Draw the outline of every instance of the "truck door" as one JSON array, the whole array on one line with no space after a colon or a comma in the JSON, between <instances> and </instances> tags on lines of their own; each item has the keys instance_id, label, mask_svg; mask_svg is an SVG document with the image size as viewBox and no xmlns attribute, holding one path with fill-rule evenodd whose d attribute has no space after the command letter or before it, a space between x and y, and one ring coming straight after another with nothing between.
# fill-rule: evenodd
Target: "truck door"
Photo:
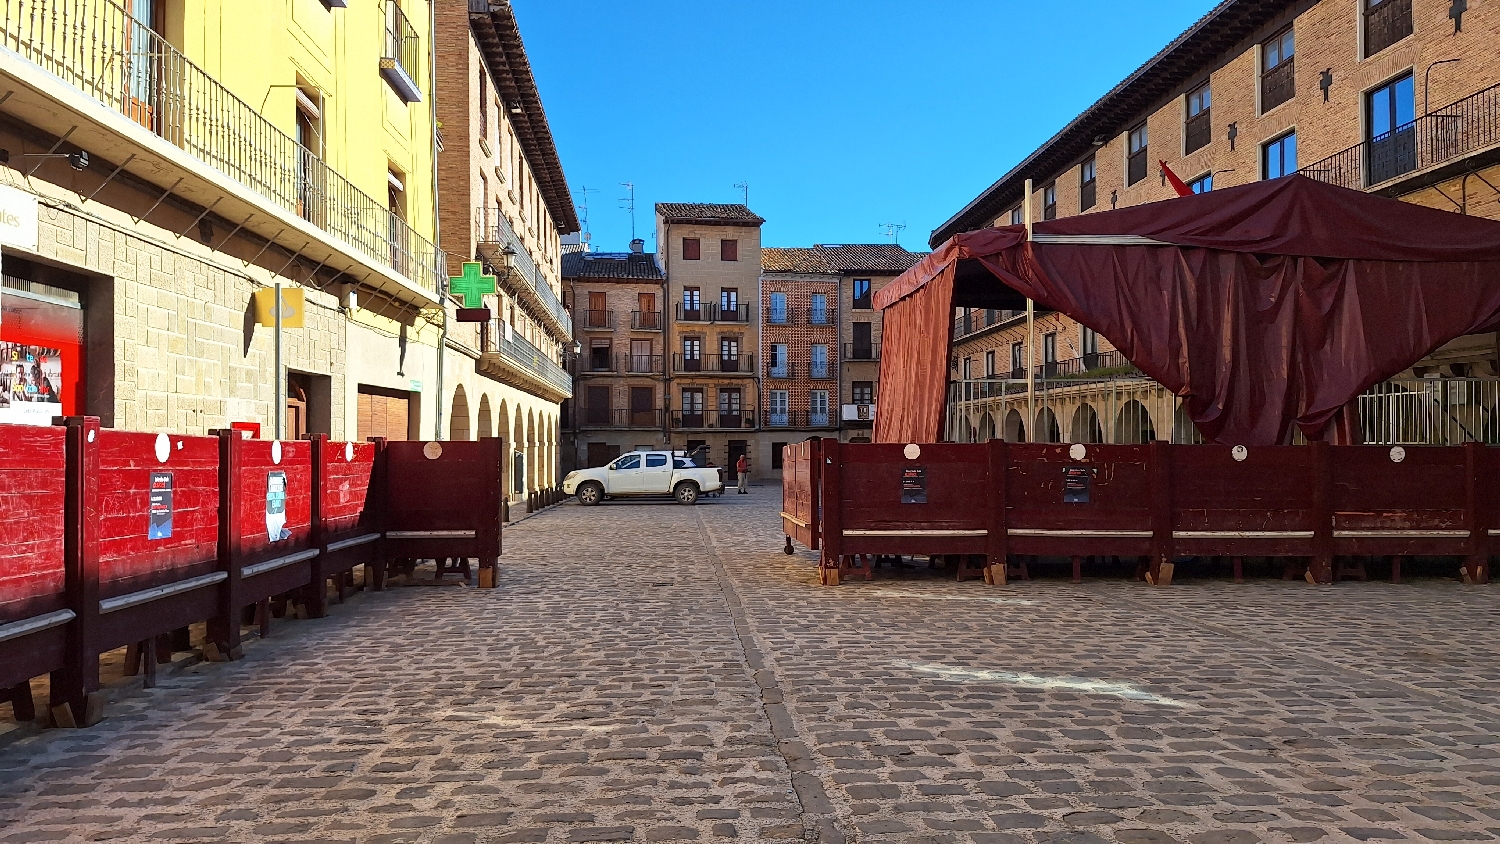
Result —
<instances>
[{"instance_id":1,"label":"truck door","mask_svg":"<svg viewBox=\"0 0 1500 844\"><path fill-rule=\"evenodd\" d=\"M611 494L627 494L640 492L642 455L638 453L630 453L619 458L609 466L606 482L606 493Z\"/></svg>"},{"instance_id":2,"label":"truck door","mask_svg":"<svg viewBox=\"0 0 1500 844\"><path fill-rule=\"evenodd\" d=\"M667 453L650 453L645 456L644 467L639 474L641 481L640 492L655 494L666 494L670 492L673 475L670 457Z\"/></svg>"}]
</instances>

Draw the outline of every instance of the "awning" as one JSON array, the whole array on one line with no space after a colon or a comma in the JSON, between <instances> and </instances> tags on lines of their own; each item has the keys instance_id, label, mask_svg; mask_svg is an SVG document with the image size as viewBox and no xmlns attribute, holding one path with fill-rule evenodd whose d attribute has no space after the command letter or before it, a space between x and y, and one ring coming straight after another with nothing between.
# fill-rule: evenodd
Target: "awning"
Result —
<instances>
[{"instance_id":1,"label":"awning","mask_svg":"<svg viewBox=\"0 0 1500 844\"><path fill-rule=\"evenodd\" d=\"M875 295L875 306L885 311L876 442L930 442L940 439L947 392L953 308L1022 309L1027 297L1077 320L1106 338L1140 370L1182 397L1185 410L1208 440L1231 444L1266 445L1290 442L1295 425L1310 439L1347 440L1359 420L1344 408L1370 386L1394 376L1455 337L1500 328L1500 222L1431 209L1294 176L1150 204L1038 223L1030 242L1021 226L994 228L957 235Z\"/></svg>"}]
</instances>

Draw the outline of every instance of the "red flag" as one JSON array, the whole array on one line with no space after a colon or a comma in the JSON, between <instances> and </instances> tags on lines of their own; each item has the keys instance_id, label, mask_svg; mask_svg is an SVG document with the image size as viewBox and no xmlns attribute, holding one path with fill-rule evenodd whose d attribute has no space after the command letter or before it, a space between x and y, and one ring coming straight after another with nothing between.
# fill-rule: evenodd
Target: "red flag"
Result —
<instances>
[{"instance_id":1,"label":"red flag","mask_svg":"<svg viewBox=\"0 0 1500 844\"><path fill-rule=\"evenodd\" d=\"M1193 192L1171 169L1164 160L1159 160L1159 164L1166 179L1176 191L1179 197L1193 195Z\"/></svg>"}]
</instances>

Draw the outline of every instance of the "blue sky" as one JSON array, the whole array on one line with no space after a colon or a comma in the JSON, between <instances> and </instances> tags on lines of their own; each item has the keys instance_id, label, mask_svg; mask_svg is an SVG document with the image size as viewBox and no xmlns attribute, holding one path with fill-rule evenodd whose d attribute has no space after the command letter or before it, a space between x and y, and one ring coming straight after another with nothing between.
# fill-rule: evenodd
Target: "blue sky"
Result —
<instances>
[{"instance_id":1,"label":"blue sky","mask_svg":"<svg viewBox=\"0 0 1500 844\"><path fill-rule=\"evenodd\" d=\"M728 3L676 0L515 0L517 16L575 201L582 205L585 186L594 249L621 252L631 237L623 181L636 184L637 232L654 248L652 207L657 201L739 202L737 183L748 182L750 206L764 218L763 243L772 246L885 241L880 223L906 223L899 241L909 249L924 249L929 233L1215 5L1213 0L1018 2L1014 0L768 0Z\"/></svg>"}]
</instances>

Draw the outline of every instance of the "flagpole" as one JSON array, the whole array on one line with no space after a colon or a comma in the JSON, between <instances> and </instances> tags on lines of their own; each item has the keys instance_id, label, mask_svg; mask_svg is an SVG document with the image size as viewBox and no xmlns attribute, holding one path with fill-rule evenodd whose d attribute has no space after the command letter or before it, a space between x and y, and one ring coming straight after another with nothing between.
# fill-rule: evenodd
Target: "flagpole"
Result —
<instances>
[{"instance_id":1,"label":"flagpole","mask_svg":"<svg viewBox=\"0 0 1500 844\"><path fill-rule=\"evenodd\" d=\"M1027 343L1027 385L1029 441L1036 441L1035 374L1035 309L1034 302L1029 296L1026 301ZM1033 183L1032 179L1026 179L1024 185L1023 215L1029 249L1033 231L1033 216L1032 205Z\"/></svg>"}]
</instances>

